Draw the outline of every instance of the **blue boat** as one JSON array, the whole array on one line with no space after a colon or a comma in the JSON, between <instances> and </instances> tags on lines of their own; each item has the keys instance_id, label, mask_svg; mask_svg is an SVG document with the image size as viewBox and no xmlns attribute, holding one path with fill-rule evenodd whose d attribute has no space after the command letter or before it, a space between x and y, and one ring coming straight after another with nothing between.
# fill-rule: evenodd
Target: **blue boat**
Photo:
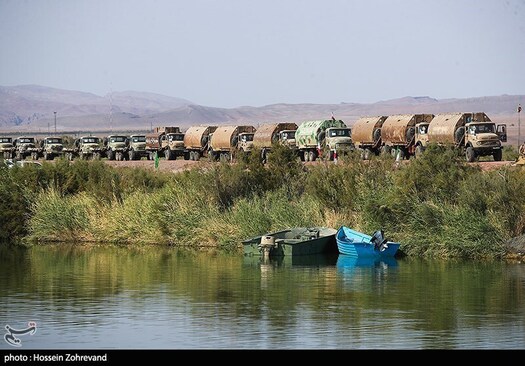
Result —
<instances>
[{"instance_id":1,"label":"blue boat","mask_svg":"<svg viewBox=\"0 0 525 366\"><path fill-rule=\"evenodd\" d=\"M355 257L394 257L399 249L400 243L388 241L384 238L384 234L382 230L376 231L372 236L356 231L345 226L341 226L336 233L336 242L339 253Z\"/></svg>"}]
</instances>

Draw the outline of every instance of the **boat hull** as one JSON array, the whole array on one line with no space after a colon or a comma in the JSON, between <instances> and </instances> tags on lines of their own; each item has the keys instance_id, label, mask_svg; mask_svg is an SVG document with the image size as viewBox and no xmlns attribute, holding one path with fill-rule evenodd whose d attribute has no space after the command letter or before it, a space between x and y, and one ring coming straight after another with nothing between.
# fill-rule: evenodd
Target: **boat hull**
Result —
<instances>
[{"instance_id":1,"label":"boat hull","mask_svg":"<svg viewBox=\"0 0 525 366\"><path fill-rule=\"evenodd\" d=\"M385 246L378 248L371 242L372 237L343 226L337 231L336 238L336 242L339 253L354 257L394 257L399 249L400 243L388 241Z\"/></svg>"},{"instance_id":2,"label":"boat hull","mask_svg":"<svg viewBox=\"0 0 525 366\"><path fill-rule=\"evenodd\" d=\"M299 256L321 254L337 253L337 246L335 240L336 229L320 227L314 228L296 228L265 234L265 236L272 236L275 241L274 246L269 249L269 256ZM260 247L262 235L243 241L243 251L245 255L252 256L259 256L263 255Z\"/></svg>"}]
</instances>

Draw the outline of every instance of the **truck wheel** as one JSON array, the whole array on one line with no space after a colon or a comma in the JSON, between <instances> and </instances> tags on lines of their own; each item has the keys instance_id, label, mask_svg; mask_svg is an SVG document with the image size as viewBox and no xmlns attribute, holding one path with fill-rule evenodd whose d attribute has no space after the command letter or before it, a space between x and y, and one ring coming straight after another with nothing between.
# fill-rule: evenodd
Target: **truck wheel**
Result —
<instances>
[{"instance_id":1,"label":"truck wheel","mask_svg":"<svg viewBox=\"0 0 525 366\"><path fill-rule=\"evenodd\" d=\"M116 159L117 161L121 161L123 160L123 156L122 152L118 151L117 153L116 151Z\"/></svg>"},{"instance_id":2,"label":"truck wheel","mask_svg":"<svg viewBox=\"0 0 525 366\"><path fill-rule=\"evenodd\" d=\"M136 155L134 150L130 150L129 153L129 160L136 160Z\"/></svg>"},{"instance_id":3,"label":"truck wheel","mask_svg":"<svg viewBox=\"0 0 525 366\"><path fill-rule=\"evenodd\" d=\"M115 155L113 151L112 150L108 150L107 152L107 156L108 160L113 160L115 159Z\"/></svg>"},{"instance_id":4,"label":"truck wheel","mask_svg":"<svg viewBox=\"0 0 525 366\"><path fill-rule=\"evenodd\" d=\"M469 162L473 162L476 160L476 156L475 151L473 147L469 146L466 150L466 160Z\"/></svg>"},{"instance_id":5,"label":"truck wheel","mask_svg":"<svg viewBox=\"0 0 525 366\"><path fill-rule=\"evenodd\" d=\"M493 155L494 161L501 161L502 159L502 151L503 150L499 149L495 151L494 151Z\"/></svg>"},{"instance_id":6,"label":"truck wheel","mask_svg":"<svg viewBox=\"0 0 525 366\"><path fill-rule=\"evenodd\" d=\"M387 145L386 145L381 148L381 150L382 154L387 155L391 154L391 147Z\"/></svg>"}]
</instances>

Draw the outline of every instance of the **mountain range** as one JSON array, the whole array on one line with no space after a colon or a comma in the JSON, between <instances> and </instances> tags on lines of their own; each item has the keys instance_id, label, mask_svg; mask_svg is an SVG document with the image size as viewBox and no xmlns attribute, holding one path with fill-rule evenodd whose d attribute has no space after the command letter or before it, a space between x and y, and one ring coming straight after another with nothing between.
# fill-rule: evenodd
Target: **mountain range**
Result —
<instances>
[{"instance_id":1,"label":"mountain range","mask_svg":"<svg viewBox=\"0 0 525 366\"><path fill-rule=\"evenodd\" d=\"M508 95L444 99L439 100L428 96L409 96L372 103L306 104L275 104L258 107L218 108L199 105L185 99L146 92L130 91L114 92L101 96L85 92L59 89L36 85L23 85L21 86L0 86L0 131L8 133L57 131L61 132L84 131L136 130L147 131L156 126L180 126L183 130L191 125L206 124L248 124L256 126L269 122L294 122L298 124L306 120L325 119L331 118L332 114L338 119L342 119L350 126L361 116L424 113L471 112L485 112L495 122L505 122L511 125L517 125L518 120L517 105L525 101L525 95Z\"/></svg>"}]
</instances>

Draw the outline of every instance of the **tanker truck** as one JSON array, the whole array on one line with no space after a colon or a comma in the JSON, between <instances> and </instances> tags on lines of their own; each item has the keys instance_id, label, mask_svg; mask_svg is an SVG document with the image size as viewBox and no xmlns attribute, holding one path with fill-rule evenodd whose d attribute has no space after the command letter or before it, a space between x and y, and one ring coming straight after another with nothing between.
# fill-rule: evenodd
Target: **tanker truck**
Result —
<instances>
[{"instance_id":1,"label":"tanker truck","mask_svg":"<svg viewBox=\"0 0 525 366\"><path fill-rule=\"evenodd\" d=\"M388 116L381 127L382 152L388 154L390 153L398 159L408 158L415 155L416 149L416 131L426 132L427 128L434 117L434 114L406 114L402 115L396 115ZM423 141L425 138L421 135L419 138Z\"/></svg>"},{"instance_id":2,"label":"tanker truck","mask_svg":"<svg viewBox=\"0 0 525 366\"><path fill-rule=\"evenodd\" d=\"M305 121L297 128L295 136L298 152L302 161L314 161L319 157L329 160L333 160L338 155L342 155L354 149L351 134L351 129L347 127L343 121L333 118L328 120Z\"/></svg>"},{"instance_id":3,"label":"tanker truck","mask_svg":"<svg viewBox=\"0 0 525 366\"><path fill-rule=\"evenodd\" d=\"M298 127L296 123L291 122L291 123L282 122L280 123L267 123L257 128L253 138L253 147L261 150L261 161L266 162L273 144L281 144L293 150L296 150L296 146L295 133Z\"/></svg>"},{"instance_id":4,"label":"tanker truck","mask_svg":"<svg viewBox=\"0 0 525 366\"><path fill-rule=\"evenodd\" d=\"M208 156L208 151L210 147L209 143L212 134L217 128L217 126L207 126L204 125L200 126L193 126L189 128L185 133L183 142L184 142L185 151L184 156L185 160L189 160L198 161L202 157Z\"/></svg>"},{"instance_id":5,"label":"tanker truck","mask_svg":"<svg viewBox=\"0 0 525 366\"><path fill-rule=\"evenodd\" d=\"M256 128L250 125L234 125L230 126L219 126L213 133L210 140L210 145L209 156L211 160L216 161L220 159L222 161L229 161L235 158L236 152L242 152L246 153L251 151L253 147L253 138Z\"/></svg>"},{"instance_id":6,"label":"tanker truck","mask_svg":"<svg viewBox=\"0 0 525 366\"><path fill-rule=\"evenodd\" d=\"M372 154L377 156L381 151L382 142L381 135L381 128L384 122L387 118L387 116L368 116L359 118L352 126L352 140L355 146L361 153L361 158L365 160L369 160Z\"/></svg>"},{"instance_id":7,"label":"tanker truck","mask_svg":"<svg viewBox=\"0 0 525 366\"><path fill-rule=\"evenodd\" d=\"M481 112L475 113L464 113L442 114L436 115L430 124L428 130L428 144L433 143L444 146L449 146L460 149L465 153L467 162L473 162L480 156L493 156L494 161L501 161L502 157L502 146L501 141L505 142L507 138L506 133L506 124L501 124L495 125L485 113Z\"/></svg>"}]
</instances>

